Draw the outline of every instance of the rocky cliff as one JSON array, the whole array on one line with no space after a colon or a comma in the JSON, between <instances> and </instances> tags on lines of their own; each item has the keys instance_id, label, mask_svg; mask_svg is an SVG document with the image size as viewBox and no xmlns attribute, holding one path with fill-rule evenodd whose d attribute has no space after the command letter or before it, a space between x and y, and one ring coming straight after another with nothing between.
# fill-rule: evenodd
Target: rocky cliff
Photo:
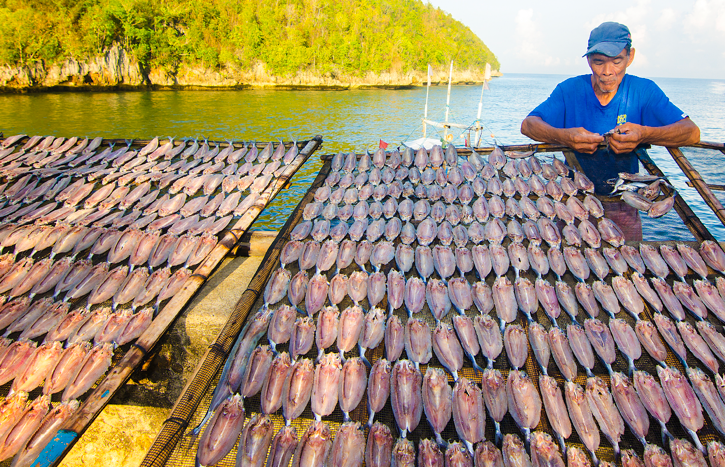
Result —
<instances>
[{"instance_id":1,"label":"rocky cliff","mask_svg":"<svg viewBox=\"0 0 725 467\"><path fill-rule=\"evenodd\" d=\"M11 66L5 65L0 67L0 86L8 90L23 90L44 89L58 87L113 87L124 86L137 87L151 84L146 73L142 70L137 61L129 56L127 52L120 47L114 45L104 55L91 58L85 61L80 61L70 58L61 63L47 65L42 61L38 61L31 65L19 66Z\"/></svg>"},{"instance_id":2,"label":"rocky cliff","mask_svg":"<svg viewBox=\"0 0 725 467\"><path fill-rule=\"evenodd\" d=\"M65 89L93 90L98 89L171 88L313 87L336 88L385 87L403 87L425 85L427 77L424 71L404 73L368 73L362 76L331 73L322 74L304 70L291 76L282 77L271 74L262 62L248 70L231 68L213 69L196 66L181 65L175 74L159 69L144 70L137 60L121 47L114 45L105 54L84 60L68 59L60 63L48 64L40 61L24 66L0 66L0 88L7 92ZM454 70L453 83L480 83L483 79L482 73L465 70ZM447 83L447 69L433 70L432 81L435 85ZM494 76L501 74L494 71Z\"/></svg>"}]
</instances>

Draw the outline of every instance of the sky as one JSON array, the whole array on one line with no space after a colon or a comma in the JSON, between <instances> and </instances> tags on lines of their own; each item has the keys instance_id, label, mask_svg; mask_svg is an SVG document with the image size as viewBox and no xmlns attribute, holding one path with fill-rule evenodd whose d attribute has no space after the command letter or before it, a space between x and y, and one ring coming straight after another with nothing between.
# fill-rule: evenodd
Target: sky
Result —
<instances>
[{"instance_id":1,"label":"sky","mask_svg":"<svg viewBox=\"0 0 725 467\"><path fill-rule=\"evenodd\" d=\"M725 79L725 0L610 0L606 2L550 0L517 0L513 1L471 0L430 0L429 3L447 12L470 28L497 56L503 73L534 73L576 75L589 72L586 59L581 57L585 51L590 31L604 21L616 21L627 25L631 29L635 59L627 72L644 77L667 77Z\"/></svg>"}]
</instances>

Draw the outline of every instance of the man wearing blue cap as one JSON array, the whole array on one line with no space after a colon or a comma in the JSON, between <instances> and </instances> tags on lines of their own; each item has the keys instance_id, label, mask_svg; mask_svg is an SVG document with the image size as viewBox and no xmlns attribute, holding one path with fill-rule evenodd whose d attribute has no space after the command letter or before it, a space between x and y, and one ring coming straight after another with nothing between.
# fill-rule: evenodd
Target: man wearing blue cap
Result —
<instances>
[{"instance_id":1,"label":"man wearing blue cap","mask_svg":"<svg viewBox=\"0 0 725 467\"><path fill-rule=\"evenodd\" d=\"M604 181L616 177L619 172L638 173L638 159L633 151L641 144L653 144L665 146L682 146L699 142L699 128L678 108L674 105L653 81L626 74L627 67L632 63L635 54L629 29L624 25L614 22L605 22L591 32L585 56L593 74L569 78L558 85L547 100L534 109L522 123L521 132L534 140L565 145L573 149L584 172L594 182L597 194L607 194L612 190ZM641 240L641 222L637 210L621 203L604 208L624 231L628 240ZM609 137L609 149L597 149Z\"/></svg>"}]
</instances>

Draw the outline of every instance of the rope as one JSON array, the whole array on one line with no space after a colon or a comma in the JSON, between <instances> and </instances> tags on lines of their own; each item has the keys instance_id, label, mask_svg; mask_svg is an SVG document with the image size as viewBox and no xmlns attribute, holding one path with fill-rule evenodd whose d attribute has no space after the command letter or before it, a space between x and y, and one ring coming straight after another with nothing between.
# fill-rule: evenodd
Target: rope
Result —
<instances>
[{"instance_id":1,"label":"rope","mask_svg":"<svg viewBox=\"0 0 725 467\"><path fill-rule=\"evenodd\" d=\"M145 355L148 354L148 350L144 347L135 342L131 344L131 347L134 347L140 350L144 356Z\"/></svg>"},{"instance_id":2,"label":"rope","mask_svg":"<svg viewBox=\"0 0 725 467\"><path fill-rule=\"evenodd\" d=\"M188 426L189 423L190 422L179 417L172 416L172 417L167 418L164 423L175 423L179 425L180 427L185 428Z\"/></svg>"},{"instance_id":3,"label":"rope","mask_svg":"<svg viewBox=\"0 0 725 467\"><path fill-rule=\"evenodd\" d=\"M209 352L217 354L220 358L226 359L230 349L226 349L219 343L215 342L209 346Z\"/></svg>"}]
</instances>

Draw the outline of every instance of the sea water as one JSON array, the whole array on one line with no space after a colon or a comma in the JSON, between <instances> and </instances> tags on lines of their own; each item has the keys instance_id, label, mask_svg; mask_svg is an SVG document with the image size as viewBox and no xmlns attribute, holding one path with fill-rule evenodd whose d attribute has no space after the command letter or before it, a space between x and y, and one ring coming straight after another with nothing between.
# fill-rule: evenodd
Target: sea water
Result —
<instances>
[{"instance_id":1,"label":"sea water","mask_svg":"<svg viewBox=\"0 0 725 467\"><path fill-rule=\"evenodd\" d=\"M340 152L374 150L381 140L394 147L423 135L422 120L427 92L426 88L417 87L413 89L328 91L322 90L156 91L0 94L0 130L6 135L21 133L66 136L148 139L152 137L203 137L213 140L256 141L305 140L319 134L324 138L323 146L297 173L289 190L275 199L252 227L258 230L279 229L302 197L322 165L318 155ZM532 142L520 134L520 123L532 109L547 97L558 83L568 77L556 75L507 74L492 80L489 90L483 92L481 145L527 143ZM667 95L700 126L702 141L725 142L725 80L673 79L654 79ZM687 180L664 148L653 148L649 153L687 202L718 239L725 240L725 229L693 188L687 187ZM460 85L451 87L448 121L469 125L476 121L482 86ZM693 239L674 210L661 219L651 220L644 216L643 229L646 240ZM724 153L688 150L686 154L708 183L725 184ZM445 120L447 87L434 85L429 92L428 118L438 121ZM442 138L441 130L427 126L427 137ZM455 144L465 144L464 139L455 139Z\"/></svg>"}]
</instances>

